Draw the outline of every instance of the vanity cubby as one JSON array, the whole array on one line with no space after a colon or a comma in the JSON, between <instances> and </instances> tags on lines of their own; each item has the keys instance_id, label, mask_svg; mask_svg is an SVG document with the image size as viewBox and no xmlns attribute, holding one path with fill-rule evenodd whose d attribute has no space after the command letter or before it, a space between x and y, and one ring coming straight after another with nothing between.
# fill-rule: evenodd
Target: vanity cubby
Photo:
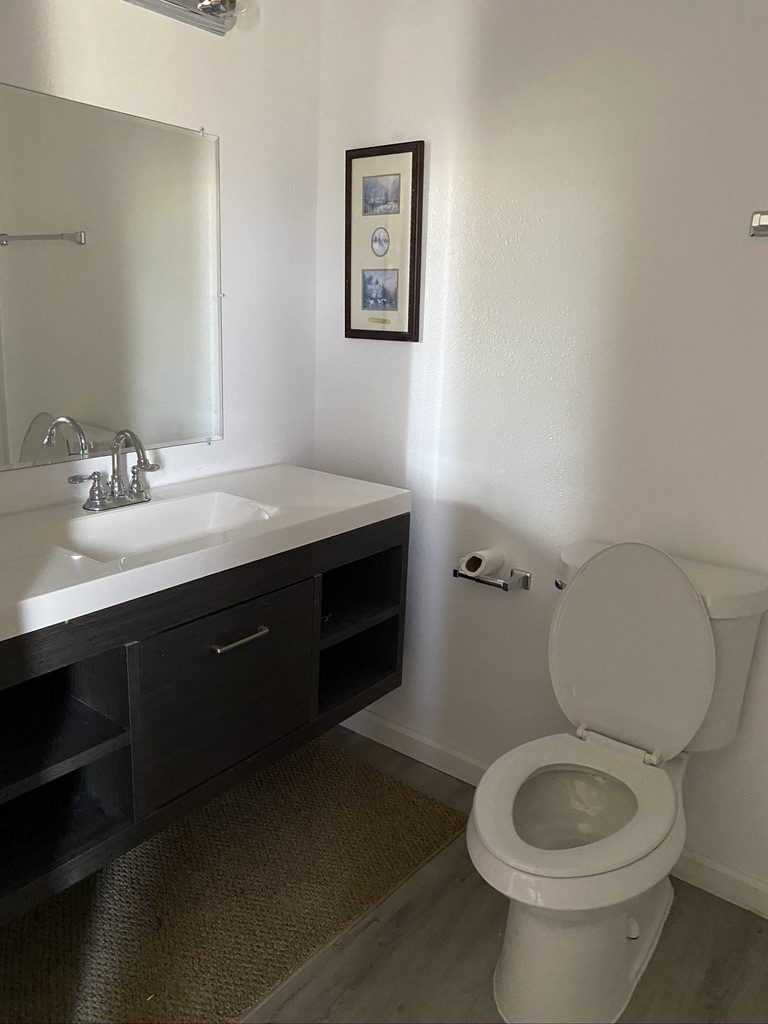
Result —
<instances>
[{"instance_id":1,"label":"vanity cubby","mask_svg":"<svg viewBox=\"0 0 768 1024\"><path fill-rule=\"evenodd\" d=\"M320 650L328 648L399 613L400 607L401 553L399 548L393 548L352 562L324 574L322 578L321 627Z\"/></svg>"},{"instance_id":2,"label":"vanity cubby","mask_svg":"<svg viewBox=\"0 0 768 1024\"><path fill-rule=\"evenodd\" d=\"M223 571L0 643L0 922L26 910L45 897L69 886L288 751L312 739L401 684L409 516L405 514Z\"/></svg>"},{"instance_id":3,"label":"vanity cubby","mask_svg":"<svg viewBox=\"0 0 768 1024\"><path fill-rule=\"evenodd\" d=\"M318 710L321 715L376 686L384 685L397 673L400 627L399 616L394 616L379 624L360 632L322 651L320 657L318 692Z\"/></svg>"},{"instance_id":4,"label":"vanity cubby","mask_svg":"<svg viewBox=\"0 0 768 1024\"><path fill-rule=\"evenodd\" d=\"M127 688L125 678L109 676L109 665L115 660L110 655L67 666L0 691L0 806L129 745Z\"/></svg>"},{"instance_id":5,"label":"vanity cubby","mask_svg":"<svg viewBox=\"0 0 768 1024\"><path fill-rule=\"evenodd\" d=\"M399 619L402 609L400 595L402 579L402 561L400 548L392 548L348 563L322 575L320 650L317 694L318 714L322 715L375 687L384 685L397 673L401 654L400 648L401 632Z\"/></svg>"},{"instance_id":6,"label":"vanity cubby","mask_svg":"<svg viewBox=\"0 0 768 1024\"><path fill-rule=\"evenodd\" d=\"M49 875L100 844L121 833L133 823L130 752L125 748L64 775L5 804L0 809L0 905L25 886Z\"/></svg>"}]
</instances>

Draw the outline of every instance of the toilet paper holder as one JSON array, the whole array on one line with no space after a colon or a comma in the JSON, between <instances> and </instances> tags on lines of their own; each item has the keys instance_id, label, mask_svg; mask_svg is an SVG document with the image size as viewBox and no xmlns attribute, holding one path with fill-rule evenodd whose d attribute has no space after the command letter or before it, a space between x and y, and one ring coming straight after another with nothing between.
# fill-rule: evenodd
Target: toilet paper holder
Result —
<instances>
[{"instance_id":1,"label":"toilet paper holder","mask_svg":"<svg viewBox=\"0 0 768 1024\"><path fill-rule=\"evenodd\" d=\"M506 592L514 589L531 590L532 574L526 570L513 568L508 579L499 578L490 576L473 576L462 571L458 567L453 569L453 577L496 588Z\"/></svg>"}]
</instances>

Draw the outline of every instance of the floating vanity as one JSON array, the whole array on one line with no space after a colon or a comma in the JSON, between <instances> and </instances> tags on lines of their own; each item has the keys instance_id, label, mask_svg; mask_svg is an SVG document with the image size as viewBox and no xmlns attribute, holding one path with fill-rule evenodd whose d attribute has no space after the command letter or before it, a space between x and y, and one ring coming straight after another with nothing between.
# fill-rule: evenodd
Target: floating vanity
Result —
<instances>
[{"instance_id":1,"label":"floating vanity","mask_svg":"<svg viewBox=\"0 0 768 1024\"><path fill-rule=\"evenodd\" d=\"M156 489L151 502L135 507L88 514L75 503L0 518L0 921L25 910L47 895L66 888L277 757L335 725L400 685L410 501L406 491L289 466L274 466Z\"/></svg>"}]
</instances>

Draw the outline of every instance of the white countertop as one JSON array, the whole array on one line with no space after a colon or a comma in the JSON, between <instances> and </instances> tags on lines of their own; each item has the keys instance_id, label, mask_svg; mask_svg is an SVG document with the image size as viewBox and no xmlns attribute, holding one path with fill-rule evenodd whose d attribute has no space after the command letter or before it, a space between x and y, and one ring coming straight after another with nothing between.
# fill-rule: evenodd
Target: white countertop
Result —
<instances>
[{"instance_id":1,"label":"white countertop","mask_svg":"<svg viewBox=\"0 0 768 1024\"><path fill-rule=\"evenodd\" d=\"M288 465L275 465L153 488L151 503L88 514L79 507L88 491L64 504L0 517L0 640L37 630L231 568L411 511L409 491ZM125 537L127 546L141 544L152 533L147 528L160 516L187 507L175 499L206 495L232 496L258 503L264 514L217 532L152 549L113 560L77 552L78 544L67 539L91 528L83 519L99 520L98 531L110 533L110 539Z\"/></svg>"}]
</instances>

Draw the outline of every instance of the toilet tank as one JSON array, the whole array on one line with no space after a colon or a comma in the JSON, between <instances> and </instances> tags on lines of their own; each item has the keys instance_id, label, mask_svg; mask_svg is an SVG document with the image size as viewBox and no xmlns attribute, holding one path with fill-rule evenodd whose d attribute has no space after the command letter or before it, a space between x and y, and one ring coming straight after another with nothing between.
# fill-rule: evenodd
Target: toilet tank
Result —
<instances>
[{"instance_id":1,"label":"toilet tank","mask_svg":"<svg viewBox=\"0 0 768 1024\"><path fill-rule=\"evenodd\" d=\"M736 736L746 686L752 662L758 630L763 613L768 609L768 575L756 572L711 564L672 556L699 593L708 612L715 642L716 674L710 706L700 728L685 749L692 751L713 750L728 746ZM583 541L564 548L560 554L559 577L566 586L583 563L610 544L594 541Z\"/></svg>"}]
</instances>

